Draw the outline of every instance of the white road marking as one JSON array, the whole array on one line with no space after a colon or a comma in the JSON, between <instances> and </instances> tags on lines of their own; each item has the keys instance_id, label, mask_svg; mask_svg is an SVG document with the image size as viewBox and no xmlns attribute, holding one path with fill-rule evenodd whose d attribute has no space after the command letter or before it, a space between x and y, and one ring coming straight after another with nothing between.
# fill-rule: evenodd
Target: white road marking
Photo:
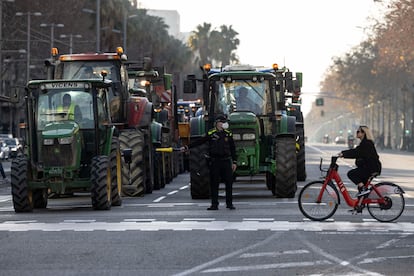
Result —
<instances>
[{"instance_id":1,"label":"white road marking","mask_svg":"<svg viewBox=\"0 0 414 276\"><path fill-rule=\"evenodd\" d=\"M392 239L376 247L377 249L381 249L389 247L391 245L396 243L402 239Z\"/></svg>"},{"instance_id":2,"label":"white road marking","mask_svg":"<svg viewBox=\"0 0 414 276\"><path fill-rule=\"evenodd\" d=\"M360 264L368 264L378 262L383 262L392 259L413 259L414 261L414 255L410 255L406 256L393 256L383 257L371 258L367 258L357 263Z\"/></svg>"},{"instance_id":3,"label":"white road marking","mask_svg":"<svg viewBox=\"0 0 414 276\"><path fill-rule=\"evenodd\" d=\"M166 196L162 196L154 200L152 201L154 202L159 202L164 199L166 198Z\"/></svg>"},{"instance_id":4,"label":"white road marking","mask_svg":"<svg viewBox=\"0 0 414 276\"><path fill-rule=\"evenodd\" d=\"M178 190L173 190L175 191L172 191L166 194L168 195L172 195L179 192Z\"/></svg>"},{"instance_id":5,"label":"white road marking","mask_svg":"<svg viewBox=\"0 0 414 276\"><path fill-rule=\"evenodd\" d=\"M290 251L276 252L267 252L251 253L247 253L243 254L238 258L247 258L266 257L275 257L288 254L306 254L310 252L307 250L288 250Z\"/></svg>"},{"instance_id":6,"label":"white road marking","mask_svg":"<svg viewBox=\"0 0 414 276\"><path fill-rule=\"evenodd\" d=\"M0 195L0 202L4 202L11 201L12 199L11 195Z\"/></svg>"},{"instance_id":7,"label":"white road marking","mask_svg":"<svg viewBox=\"0 0 414 276\"><path fill-rule=\"evenodd\" d=\"M223 231L227 230L246 231L254 231L263 230L283 232L300 230L314 232L326 231L347 232L360 231L371 232L380 232L397 231L405 233L414 233L414 223L387 223L374 222L370 223L364 222L336 222L332 223L314 222L263 221L233 221L211 220L201 220L185 219L181 221L162 221L147 219L129 219L118 222L110 222L92 221L83 220L79 222L67 220L60 222L17 221L7 221L0 224L0 231L98 231L96 230L105 231L158 231L162 230L181 231L203 230L208 231Z\"/></svg>"},{"instance_id":8,"label":"white road marking","mask_svg":"<svg viewBox=\"0 0 414 276\"><path fill-rule=\"evenodd\" d=\"M322 256L326 259L343 266L348 267L353 270L363 274L364 275L369 275L376 276L383 275L378 273L369 271L365 269L363 269L351 264L348 260L343 260L327 252L318 246L305 239L302 235L295 234L299 239L304 244L311 249L315 253Z\"/></svg>"},{"instance_id":9,"label":"white road marking","mask_svg":"<svg viewBox=\"0 0 414 276\"><path fill-rule=\"evenodd\" d=\"M251 265L249 266L234 266L222 267L211 269L209 269L201 271L203 273L213 273L228 272L245 271L260 270L275 269L286 268L303 267L319 265L331 265L332 263L326 260L321 260L323 261L303 262L292 262L288 263L270 264Z\"/></svg>"}]
</instances>

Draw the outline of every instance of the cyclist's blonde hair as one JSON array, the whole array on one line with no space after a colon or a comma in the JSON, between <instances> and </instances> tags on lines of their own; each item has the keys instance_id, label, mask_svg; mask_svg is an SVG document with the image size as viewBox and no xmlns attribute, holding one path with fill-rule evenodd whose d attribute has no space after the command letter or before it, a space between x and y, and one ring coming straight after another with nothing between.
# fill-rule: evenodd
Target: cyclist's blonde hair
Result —
<instances>
[{"instance_id":1,"label":"cyclist's blonde hair","mask_svg":"<svg viewBox=\"0 0 414 276\"><path fill-rule=\"evenodd\" d=\"M360 126L359 129L363 131L365 134L366 139L369 140L373 141L374 143L374 137L370 129L366 126Z\"/></svg>"}]
</instances>

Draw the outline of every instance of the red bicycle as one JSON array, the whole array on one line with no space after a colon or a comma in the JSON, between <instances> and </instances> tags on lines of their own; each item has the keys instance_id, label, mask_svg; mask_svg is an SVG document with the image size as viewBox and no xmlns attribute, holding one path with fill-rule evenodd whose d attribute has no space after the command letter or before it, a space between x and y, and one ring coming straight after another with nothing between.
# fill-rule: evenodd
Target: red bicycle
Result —
<instances>
[{"instance_id":1,"label":"red bicycle","mask_svg":"<svg viewBox=\"0 0 414 276\"><path fill-rule=\"evenodd\" d=\"M399 218L403 212L405 207L404 191L396 184L389 182L383 182L375 184L370 183L377 174L373 174L366 183L364 187L370 191L366 195L354 198L350 195L339 174L337 162L338 156L332 156L330 165L328 169L322 169L322 159L321 157L320 168L321 172L327 172L324 180L310 182L304 186L299 195L298 200L299 208L305 217L315 221L322 221L327 219L334 215L340 203L340 198L338 190L342 193L344 199L348 206L352 207L354 213L362 213L362 210L366 207L370 215L375 219L381 222L390 222ZM333 180L337 184L334 186Z\"/></svg>"}]
</instances>

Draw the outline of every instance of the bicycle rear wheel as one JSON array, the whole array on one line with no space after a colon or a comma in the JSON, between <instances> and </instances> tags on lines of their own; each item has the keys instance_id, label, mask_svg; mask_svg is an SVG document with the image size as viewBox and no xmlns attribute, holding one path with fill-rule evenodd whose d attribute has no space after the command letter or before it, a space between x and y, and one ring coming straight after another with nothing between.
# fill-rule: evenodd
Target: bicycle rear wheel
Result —
<instances>
[{"instance_id":1,"label":"bicycle rear wheel","mask_svg":"<svg viewBox=\"0 0 414 276\"><path fill-rule=\"evenodd\" d=\"M380 195L386 199L385 203L381 204L375 203L371 203L367 204L367 209L370 215L377 220L381 222L390 222L395 220L399 218L403 212L405 207L405 200L403 194L403 190L397 185L393 183L385 182L387 183L379 183L375 185L376 189L382 194ZM373 189L368 197L372 199L378 199L379 197Z\"/></svg>"},{"instance_id":2,"label":"bicycle rear wheel","mask_svg":"<svg viewBox=\"0 0 414 276\"><path fill-rule=\"evenodd\" d=\"M331 217L336 211L338 207L339 203L339 194L337 190L333 184L329 183L324 191L320 202L317 202L317 199L321 190L323 186L323 181L315 181L309 183L303 187L299 194L298 200L299 208L303 215L308 218L315 221L322 221L327 219Z\"/></svg>"}]
</instances>

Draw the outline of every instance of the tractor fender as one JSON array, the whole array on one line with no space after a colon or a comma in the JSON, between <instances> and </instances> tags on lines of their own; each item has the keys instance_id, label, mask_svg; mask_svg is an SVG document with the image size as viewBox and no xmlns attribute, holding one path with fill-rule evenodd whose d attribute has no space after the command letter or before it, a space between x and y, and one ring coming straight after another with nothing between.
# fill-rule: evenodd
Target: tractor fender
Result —
<instances>
[{"instance_id":1,"label":"tractor fender","mask_svg":"<svg viewBox=\"0 0 414 276\"><path fill-rule=\"evenodd\" d=\"M204 136L206 132L204 117L203 115L199 115L201 116L193 117L190 120L190 137L197 137Z\"/></svg>"},{"instance_id":2,"label":"tractor fender","mask_svg":"<svg viewBox=\"0 0 414 276\"><path fill-rule=\"evenodd\" d=\"M144 112L140 123L140 127L146 127L150 126L153 118L153 103L149 102L144 106Z\"/></svg>"},{"instance_id":3,"label":"tractor fender","mask_svg":"<svg viewBox=\"0 0 414 276\"><path fill-rule=\"evenodd\" d=\"M290 134L296 135L296 117L294 116L287 116L287 132Z\"/></svg>"},{"instance_id":4,"label":"tractor fender","mask_svg":"<svg viewBox=\"0 0 414 276\"><path fill-rule=\"evenodd\" d=\"M113 140L115 136L119 136L119 134L116 130L116 127L114 126L112 126L107 133L107 141L108 141L105 145L103 149L103 150L102 154L105 155L109 156L112 148L112 140Z\"/></svg>"},{"instance_id":5,"label":"tractor fender","mask_svg":"<svg viewBox=\"0 0 414 276\"><path fill-rule=\"evenodd\" d=\"M277 132L275 136L278 137L296 137L296 118L295 116L291 116L284 115L281 119L280 128L278 132Z\"/></svg>"},{"instance_id":6,"label":"tractor fender","mask_svg":"<svg viewBox=\"0 0 414 276\"><path fill-rule=\"evenodd\" d=\"M156 145L160 146L162 142L162 128L163 128L162 124L155 121L152 121L151 124L151 139L153 144Z\"/></svg>"}]
</instances>

